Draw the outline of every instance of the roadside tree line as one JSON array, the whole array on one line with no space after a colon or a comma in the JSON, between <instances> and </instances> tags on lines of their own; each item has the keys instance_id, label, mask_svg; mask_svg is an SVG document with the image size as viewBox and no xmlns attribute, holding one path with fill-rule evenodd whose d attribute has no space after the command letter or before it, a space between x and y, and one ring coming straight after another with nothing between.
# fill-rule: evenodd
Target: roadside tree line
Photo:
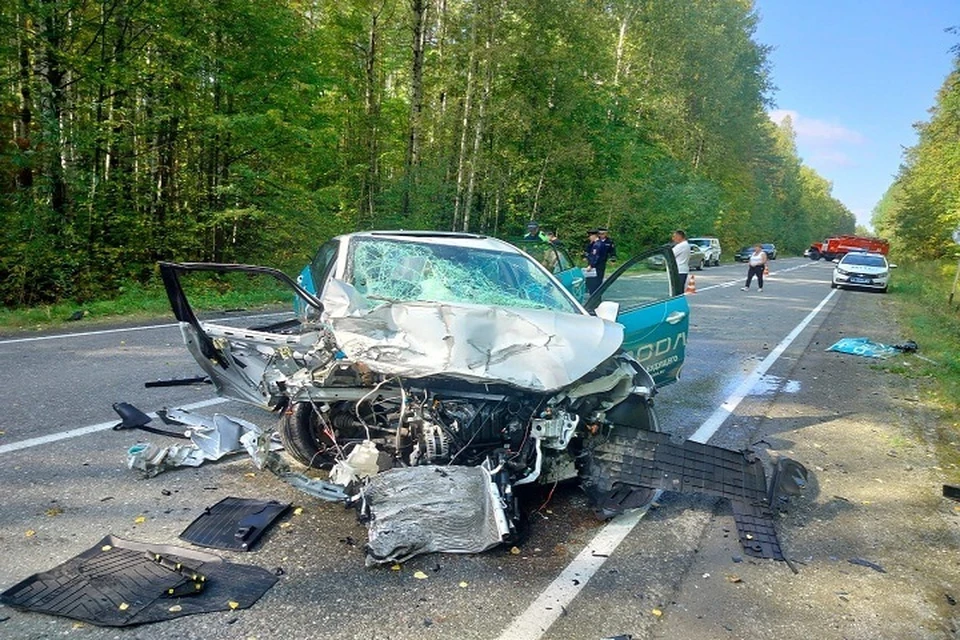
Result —
<instances>
[{"instance_id":1,"label":"roadside tree line","mask_svg":"<svg viewBox=\"0 0 960 640\"><path fill-rule=\"evenodd\" d=\"M801 252L813 238L853 230L854 216L831 195L831 185L798 159L789 119L777 126L766 117L772 94L766 46L753 39L758 16L745 0L258 0L12 0L0 4L0 234L0 297L8 306L108 296L125 282L151 280L156 259L265 262L285 268L302 261L326 236L365 227L469 230L507 237L521 234L525 220L536 219L577 247L587 226L607 225L625 250L665 241L673 228L717 236L729 247L756 241L775 241L783 250Z\"/></svg>"},{"instance_id":2,"label":"roadside tree line","mask_svg":"<svg viewBox=\"0 0 960 640\"><path fill-rule=\"evenodd\" d=\"M954 50L953 67L937 94L928 120L915 125L918 135L917 143L905 151L902 164L896 178L874 210L872 221L874 228L882 235L892 238L897 253L911 259L926 260L954 257L957 249L952 239L953 231L960 229L960 44Z\"/></svg>"}]
</instances>

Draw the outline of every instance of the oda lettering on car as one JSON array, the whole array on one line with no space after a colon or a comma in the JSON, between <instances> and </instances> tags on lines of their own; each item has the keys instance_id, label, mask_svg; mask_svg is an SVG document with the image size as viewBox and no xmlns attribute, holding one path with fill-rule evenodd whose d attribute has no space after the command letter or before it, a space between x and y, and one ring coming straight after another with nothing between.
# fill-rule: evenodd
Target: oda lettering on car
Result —
<instances>
[{"instance_id":1,"label":"oda lettering on car","mask_svg":"<svg viewBox=\"0 0 960 640\"><path fill-rule=\"evenodd\" d=\"M663 338L654 343L641 345L637 350L634 355L637 360L642 363L657 357L672 353L686 344L686 332L681 332L675 336ZM660 362L652 366L644 365L649 371Z\"/></svg>"}]
</instances>

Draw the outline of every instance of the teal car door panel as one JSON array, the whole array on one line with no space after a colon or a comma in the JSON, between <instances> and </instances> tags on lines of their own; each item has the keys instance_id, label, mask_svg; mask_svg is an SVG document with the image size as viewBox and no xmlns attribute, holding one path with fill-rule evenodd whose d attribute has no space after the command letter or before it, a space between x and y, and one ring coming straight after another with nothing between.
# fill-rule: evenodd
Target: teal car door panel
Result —
<instances>
[{"instance_id":1,"label":"teal car door panel","mask_svg":"<svg viewBox=\"0 0 960 640\"><path fill-rule=\"evenodd\" d=\"M624 327L623 349L638 359L659 386L675 382L679 377L684 360L689 320L689 304L680 288L678 272L672 250L668 247L662 247L641 254L629 260L608 277L586 303L586 308L592 312L604 301L618 304L616 321Z\"/></svg>"}]
</instances>

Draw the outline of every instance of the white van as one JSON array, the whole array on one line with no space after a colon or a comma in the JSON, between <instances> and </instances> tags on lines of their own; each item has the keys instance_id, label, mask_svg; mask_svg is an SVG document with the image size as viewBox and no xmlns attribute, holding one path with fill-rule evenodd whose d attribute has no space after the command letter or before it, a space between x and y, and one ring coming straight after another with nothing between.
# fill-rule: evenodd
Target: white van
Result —
<instances>
[{"instance_id":1,"label":"white van","mask_svg":"<svg viewBox=\"0 0 960 640\"><path fill-rule=\"evenodd\" d=\"M721 255L721 248L719 240L713 237L698 237L687 240L692 244L695 244L701 248L704 254L704 266L719 266Z\"/></svg>"}]
</instances>

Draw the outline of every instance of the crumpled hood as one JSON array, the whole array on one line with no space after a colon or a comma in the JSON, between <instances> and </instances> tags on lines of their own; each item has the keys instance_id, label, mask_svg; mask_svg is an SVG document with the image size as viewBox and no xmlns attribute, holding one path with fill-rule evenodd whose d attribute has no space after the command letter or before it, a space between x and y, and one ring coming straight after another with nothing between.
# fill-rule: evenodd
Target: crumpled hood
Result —
<instances>
[{"instance_id":1,"label":"crumpled hood","mask_svg":"<svg viewBox=\"0 0 960 640\"><path fill-rule=\"evenodd\" d=\"M548 392L560 389L578 380L616 352L623 342L623 327L593 316L536 309L508 308L485 305L420 302L389 303L374 307L350 285L338 280L331 280L324 291L325 320L333 332L338 346L350 360L362 363L377 373L416 378L443 375L480 383L505 383L538 392Z\"/></svg>"}]
</instances>

